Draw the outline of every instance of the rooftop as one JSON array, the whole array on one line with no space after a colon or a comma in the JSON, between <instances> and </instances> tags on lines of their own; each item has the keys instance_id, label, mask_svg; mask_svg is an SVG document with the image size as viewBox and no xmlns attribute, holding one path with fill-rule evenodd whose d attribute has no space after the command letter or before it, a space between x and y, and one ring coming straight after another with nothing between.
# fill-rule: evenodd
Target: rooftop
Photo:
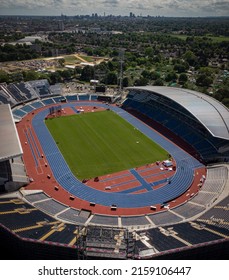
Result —
<instances>
[{"instance_id":1,"label":"rooftop","mask_svg":"<svg viewBox=\"0 0 229 280\"><path fill-rule=\"evenodd\" d=\"M221 103L215 99L205 94L195 91L182 88L169 87L161 86L146 86L142 87L134 87L128 88L134 90L143 90L156 93L166 97L181 105L200 121L213 136L228 140L229 140L229 110Z\"/></svg>"},{"instance_id":2,"label":"rooftop","mask_svg":"<svg viewBox=\"0 0 229 280\"><path fill-rule=\"evenodd\" d=\"M9 104L2 104L4 105L0 105L0 128L1 126L0 133L0 140L1 138L0 145L0 161L8 160L9 159L14 157L21 156L23 153L16 128L13 118L11 110Z\"/></svg>"}]
</instances>

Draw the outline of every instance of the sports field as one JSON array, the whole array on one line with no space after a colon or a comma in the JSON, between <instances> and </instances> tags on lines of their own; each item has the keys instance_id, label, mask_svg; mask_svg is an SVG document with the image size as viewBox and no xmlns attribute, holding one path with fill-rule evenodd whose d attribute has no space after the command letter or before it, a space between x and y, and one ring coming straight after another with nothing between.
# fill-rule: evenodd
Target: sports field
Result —
<instances>
[{"instance_id":1,"label":"sports field","mask_svg":"<svg viewBox=\"0 0 229 280\"><path fill-rule=\"evenodd\" d=\"M46 124L70 168L77 178L81 179L89 179L94 177L112 173L140 166L160 160L167 159L167 152L115 113L111 111L96 112L72 115L73 116L65 116L46 120Z\"/></svg>"}]
</instances>

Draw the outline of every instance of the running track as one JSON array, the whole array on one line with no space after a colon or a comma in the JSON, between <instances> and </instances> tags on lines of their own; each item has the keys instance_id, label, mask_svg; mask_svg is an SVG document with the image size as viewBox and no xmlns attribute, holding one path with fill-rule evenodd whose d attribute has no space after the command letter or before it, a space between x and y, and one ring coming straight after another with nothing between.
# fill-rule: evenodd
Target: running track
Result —
<instances>
[{"instance_id":1,"label":"running track","mask_svg":"<svg viewBox=\"0 0 229 280\"><path fill-rule=\"evenodd\" d=\"M170 184L167 184L163 187L143 193L136 194L120 193L109 193L97 190L84 184L75 177L72 173L59 150L54 140L45 125L44 120L49 113L49 109L45 108L34 116L32 123L35 132L38 138L56 180L63 188L73 195L83 200L95 202L94 203L106 206L110 206L114 203L117 207L126 208L144 207L156 204L161 204L176 198L185 192L189 188L193 181L194 177L194 172L196 168L205 167L201 163L167 139L125 111L118 107L109 106L110 110L112 110L160 145L171 154L173 158L176 162L177 168L176 172ZM73 103L62 104L62 108L83 106L87 106L89 102L77 102ZM104 104L94 103L90 102L90 106L102 107L107 106Z\"/></svg>"}]
</instances>

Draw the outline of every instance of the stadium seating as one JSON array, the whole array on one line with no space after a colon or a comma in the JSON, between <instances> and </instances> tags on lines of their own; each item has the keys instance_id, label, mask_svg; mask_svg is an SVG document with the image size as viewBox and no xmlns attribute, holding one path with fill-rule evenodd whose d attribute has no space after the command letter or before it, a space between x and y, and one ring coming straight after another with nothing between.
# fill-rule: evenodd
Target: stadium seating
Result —
<instances>
[{"instance_id":1,"label":"stadium seating","mask_svg":"<svg viewBox=\"0 0 229 280\"><path fill-rule=\"evenodd\" d=\"M22 102L26 100L27 99L24 95L18 88L17 86L13 84L9 84L7 87L7 88L13 97L17 102Z\"/></svg>"},{"instance_id":2,"label":"stadium seating","mask_svg":"<svg viewBox=\"0 0 229 280\"><path fill-rule=\"evenodd\" d=\"M213 160L221 156L218 152L219 147L226 145L226 140L219 139L212 136L209 132L205 131L198 121L193 118L187 111L179 105L172 101L161 97L157 97L152 94L145 92L140 92L136 91L134 95L133 93L128 94L127 99L123 103L123 108L127 109L131 108L145 115L164 126L183 139L198 151L198 152L206 162Z\"/></svg>"},{"instance_id":3,"label":"stadium seating","mask_svg":"<svg viewBox=\"0 0 229 280\"><path fill-rule=\"evenodd\" d=\"M39 193L35 193L29 194L24 196L26 200L30 202L31 203L37 202L43 200L51 198L46 194L43 192L37 192Z\"/></svg>"},{"instance_id":4,"label":"stadium seating","mask_svg":"<svg viewBox=\"0 0 229 280\"><path fill-rule=\"evenodd\" d=\"M42 99L43 104L46 105L50 105L55 103L55 101L51 98L47 98L49 99Z\"/></svg>"},{"instance_id":5,"label":"stadium seating","mask_svg":"<svg viewBox=\"0 0 229 280\"><path fill-rule=\"evenodd\" d=\"M172 209L172 211L175 215L176 213L181 216L185 219L191 218L198 214L199 214L204 211L205 211L205 209L204 205L199 205L196 203L194 203L188 202L182 205Z\"/></svg>"},{"instance_id":6,"label":"stadium seating","mask_svg":"<svg viewBox=\"0 0 229 280\"><path fill-rule=\"evenodd\" d=\"M26 96L27 100L34 99L32 98L37 98L38 96L36 92L28 82L23 82L19 83L16 83L15 86L16 87Z\"/></svg>"},{"instance_id":7,"label":"stadium seating","mask_svg":"<svg viewBox=\"0 0 229 280\"><path fill-rule=\"evenodd\" d=\"M199 230L194 227L189 223L183 223L179 224L173 225L173 231L177 233L179 237L187 241L193 245L196 244L200 244L204 242L216 240L221 238L220 236L212 232L205 230L205 228L204 227L199 229Z\"/></svg>"},{"instance_id":8,"label":"stadium seating","mask_svg":"<svg viewBox=\"0 0 229 280\"><path fill-rule=\"evenodd\" d=\"M132 228L143 227L147 228L143 233L147 235L147 243L138 239L137 244L139 251L143 252L150 249L151 254L164 252L168 250L189 247L196 244L204 244L210 241L219 241L228 236L229 225L228 216L228 198L219 203L202 215L202 211L213 202L223 190L228 176L228 169L224 167L216 167L207 169L206 180L199 193L186 203L171 210L145 216L109 216L96 214L88 218L80 215L80 209L73 209L54 200L42 192L25 195L25 197L35 208L25 202L15 203L0 203L0 223L15 232L18 236L35 240L44 240L50 242L57 242L61 244L75 244L76 238L75 230L77 225L85 225L89 220L89 226L100 225L113 227L120 226ZM52 137L48 136L47 129L44 125L43 121L48 111L46 109L35 115L32 123L56 179L66 190L80 198L109 206L116 203L118 207L138 207L143 205L142 201L147 205L152 205L158 203L163 203L184 192L190 185L193 179L194 170L204 165L156 133L134 117L120 108L114 106L113 110L148 136L156 141L170 153L176 162L178 167L174 177L172 176L170 185L154 190L153 187L163 182L161 180L152 184L147 183L141 171L133 169L129 171L139 182L139 186L128 191L120 193L107 193L89 188L76 179L72 174ZM103 256L112 257L118 257L114 252L116 242L110 243L115 233L111 229L89 229L87 253L92 256L102 256L98 252L103 248L105 252ZM151 113L151 108L141 104L139 108L147 111L149 115L153 114L169 128L173 127L177 134L184 132L184 138L189 139L204 154L213 151L211 145L205 145L205 140L197 133L186 131L185 126L176 120L160 119L163 110ZM19 109L15 108L12 113L21 118L35 109L61 101L62 97L54 97L39 101L35 101L29 105L23 106ZM36 160L40 155L30 129L26 133L31 145ZM71 104L63 104L63 107L88 105L88 102L74 103L75 99L70 100ZM122 256L126 257L127 245L123 243L119 248ZM137 195L131 193L144 187L148 192ZM181 222L196 216L194 224ZM57 221L50 216L54 216L66 222L66 224ZM219 148L223 140L213 144ZM139 100L148 100L147 94L144 98L139 96ZM151 225L159 228L147 229ZM90 105L101 106L96 103ZM0 201L8 199L0 199Z\"/></svg>"},{"instance_id":9,"label":"stadium seating","mask_svg":"<svg viewBox=\"0 0 229 280\"><path fill-rule=\"evenodd\" d=\"M41 201L39 202L35 202L34 205L36 208L40 209L44 212L54 216L55 215L59 213L68 208L67 206L60 203L60 202L53 200L55 199L50 199L48 200Z\"/></svg>"},{"instance_id":10,"label":"stadium seating","mask_svg":"<svg viewBox=\"0 0 229 280\"><path fill-rule=\"evenodd\" d=\"M149 221L147 220L145 216L132 216L134 217L128 216L122 216L121 218L122 226L126 227L129 226L136 226L136 225L140 226L144 226L149 225Z\"/></svg>"},{"instance_id":11,"label":"stadium seating","mask_svg":"<svg viewBox=\"0 0 229 280\"><path fill-rule=\"evenodd\" d=\"M90 224L100 225L117 227L118 225L118 217L116 216L111 216L101 215L95 214L97 215L93 215L93 216L89 223Z\"/></svg>"},{"instance_id":12,"label":"stadium seating","mask_svg":"<svg viewBox=\"0 0 229 280\"><path fill-rule=\"evenodd\" d=\"M171 224L183 221L181 217L174 214L173 212L169 211L164 211L156 214L148 214L148 218L154 223L152 224L158 225L162 225Z\"/></svg>"},{"instance_id":13,"label":"stadium seating","mask_svg":"<svg viewBox=\"0 0 229 280\"><path fill-rule=\"evenodd\" d=\"M152 246L156 248L159 252L168 250L175 249L187 246L186 244L174 238L174 237L167 234L164 234L162 230L158 228L154 228L156 229L150 229L147 231L147 235L152 240L148 241Z\"/></svg>"}]
</instances>

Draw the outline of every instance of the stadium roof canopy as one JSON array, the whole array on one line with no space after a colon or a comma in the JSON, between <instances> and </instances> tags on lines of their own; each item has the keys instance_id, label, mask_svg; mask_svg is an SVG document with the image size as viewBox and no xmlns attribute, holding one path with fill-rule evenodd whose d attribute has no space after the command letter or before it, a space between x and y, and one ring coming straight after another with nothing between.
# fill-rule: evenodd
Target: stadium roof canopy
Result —
<instances>
[{"instance_id":1,"label":"stadium roof canopy","mask_svg":"<svg viewBox=\"0 0 229 280\"><path fill-rule=\"evenodd\" d=\"M128 90L145 90L151 92L153 92L166 97L181 105L199 120L213 136L229 140L229 110L222 104L208 95L195 91L182 88L169 87L161 86L144 86L140 87L129 87Z\"/></svg>"},{"instance_id":2,"label":"stadium roof canopy","mask_svg":"<svg viewBox=\"0 0 229 280\"><path fill-rule=\"evenodd\" d=\"M9 159L14 157L21 156L23 152L21 146L16 128L12 114L9 104L2 104L4 105L0 105L0 140L1 138L0 145L0 161L8 160Z\"/></svg>"}]
</instances>

